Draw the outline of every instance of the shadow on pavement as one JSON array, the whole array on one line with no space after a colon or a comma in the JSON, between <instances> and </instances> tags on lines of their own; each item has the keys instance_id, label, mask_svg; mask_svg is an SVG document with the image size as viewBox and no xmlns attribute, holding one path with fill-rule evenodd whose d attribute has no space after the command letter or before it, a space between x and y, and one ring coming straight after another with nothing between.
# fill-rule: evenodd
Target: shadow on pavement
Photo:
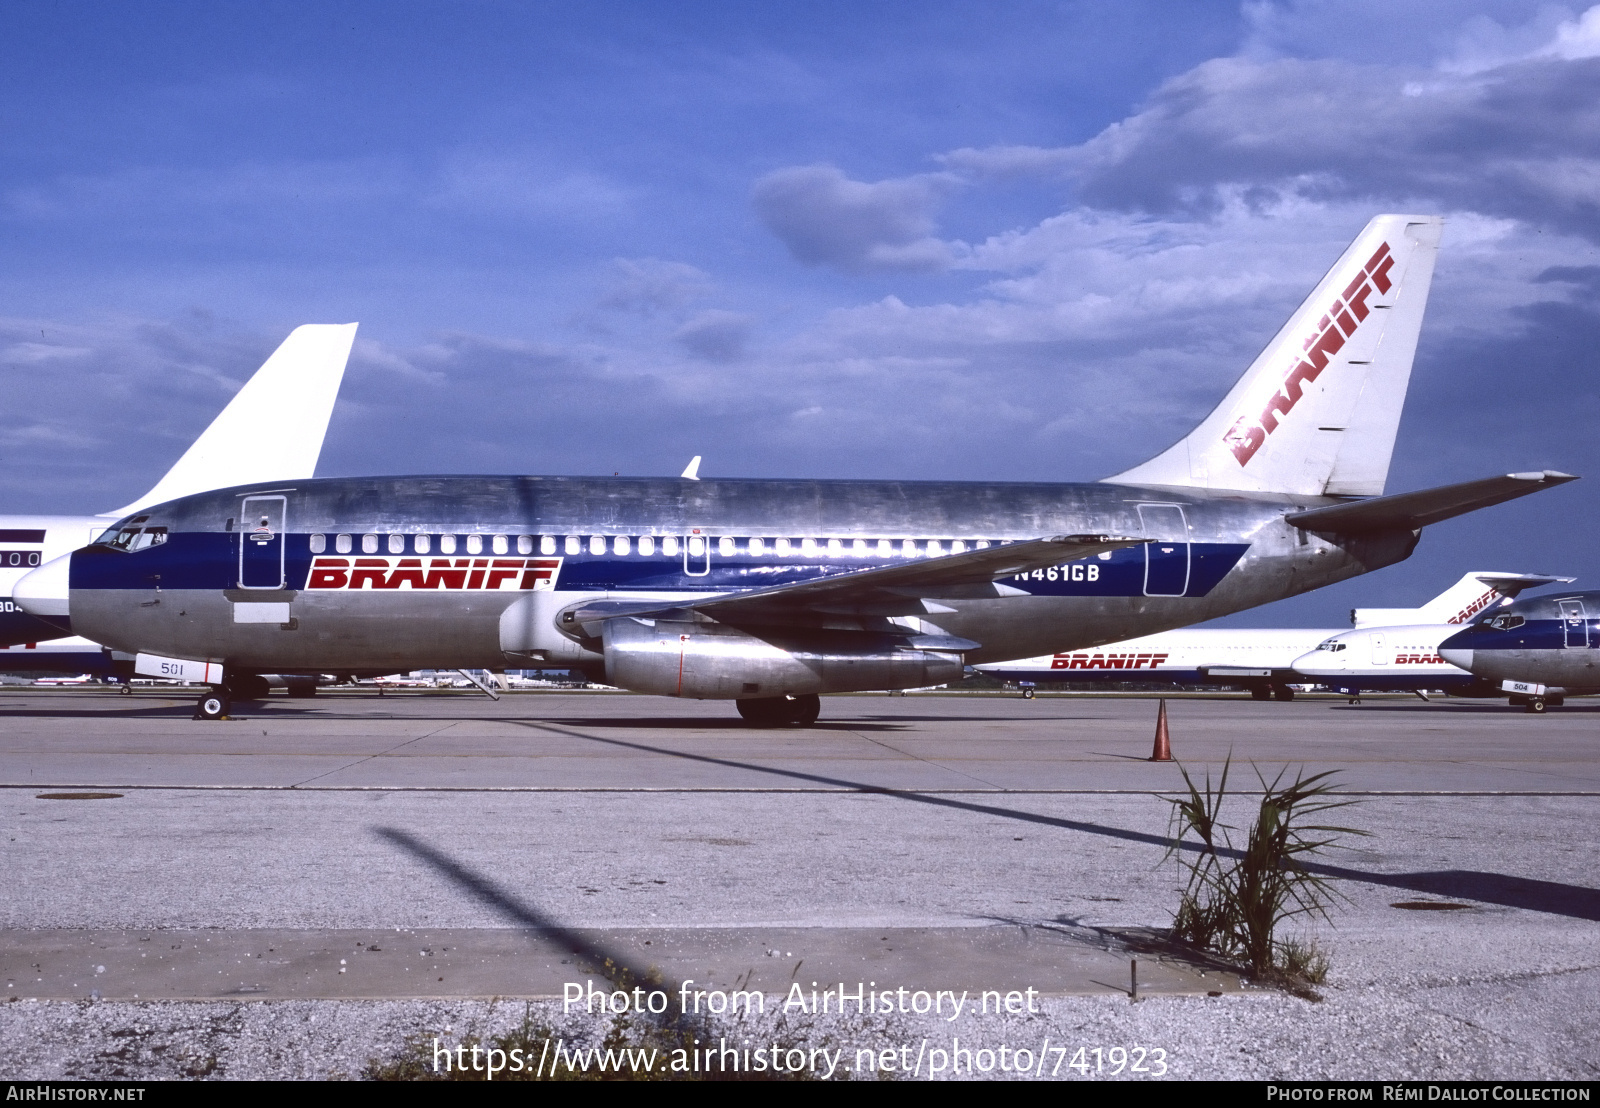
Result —
<instances>
[{"instance_id":1,"label":"shadow on pavement","mask_svg":"<svg viewBox=\"0 0 1600 1108\"><path fill-rule=\"evenodd\" d=\"M1600 889L1477 871L1448 871L1390 874L1315 863L1307 867L1325 876L1437 895L1447 895L1593 921L1600 920ZM933 806L982 814L1165 848L1173 845L1167 837L1089 822L1073 820L947 796L893 789L815 773L657 747L610 737L589 735L552 725L527 721L506 721L533 729L670 757L750 771ZM1198 852L1200 844L1184 842L1179 849Z\"/></svg>"}]
</instances>

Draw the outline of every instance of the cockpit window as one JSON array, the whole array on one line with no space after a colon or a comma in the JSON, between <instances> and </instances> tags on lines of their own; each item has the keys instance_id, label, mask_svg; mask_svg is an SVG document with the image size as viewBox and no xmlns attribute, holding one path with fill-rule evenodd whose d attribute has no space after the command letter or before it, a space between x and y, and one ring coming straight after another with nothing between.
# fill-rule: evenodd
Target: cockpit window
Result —
<instances>
[{"instance_id":1,"label":"cockpit window","mask_svg":"<svg viewBox=\"0 0 1600 1108\"><path fill-rule=\"evenodd\" d=\"M1499 630L1509 630L1524 626L1525 618L1520 615L1505 614L1493 617L1483 622L1489 626Z\"/></svg>"},{"instance_id":2,"label":"cockpit window","mask_svg":"<svg viewBox=\"0 0 1600 1108\"><path fill-rule=\"evenodd\" d=\"M137 551L166 542L168 531L167 527L142 527L151 518L147 515L133 517L109 528L98 537L92 545L101 545L128 552Z\"/></svg>"},{"instance_id":3,"label":"cockpit window","mask_svg":"<svg viewBox=\"0 0 1600 1108\"><path fill-rule=\"evenodd\" d=\"M1324 641L1317 646L1316 650L1321 651L1338 652L1347 649L1347 644L1336 639L1330 639Z\"/></svg>"}]
</instances>

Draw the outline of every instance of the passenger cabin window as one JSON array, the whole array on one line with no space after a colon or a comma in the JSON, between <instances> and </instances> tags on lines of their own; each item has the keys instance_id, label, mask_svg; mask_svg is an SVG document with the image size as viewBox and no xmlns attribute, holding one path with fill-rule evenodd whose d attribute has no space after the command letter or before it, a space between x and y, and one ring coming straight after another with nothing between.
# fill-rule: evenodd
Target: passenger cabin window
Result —
<instances>
[{"instance_id":1,"label":"passenger cabin window","mask_svg":"<svg viewBox=\"0 0 1600 1108\"><path fill-rule=\"evenodd\" d=\"M951 553L956 554L965 552L966 548L965 542L961 540L954 540L951 544Z\"/></svg>"},{"instance_id":2,"label":"passenger cabin window","mask_svg":"<svg viewBox=\"0 0 1600 1108\"><path fill-rule=\"evenodd\" d=\"M929 540L927 543L927 553L929 557L942 556L943 550L940 543L936 540Z\"/></svg>"},{"instance_id":3,"label":"passenger cabin window","mask_svg":"<svg viewBox=\"0 0 1600 1108\"><path fill-rule=\"evenodd\" d=\"M629 554L631 550L631 542L629 536L616 536L613 541L613 554L625 556Z\"/></svg>"},{"instance_id":4,"label":"passenger cabin window","mask_svg":"<svg viewBox=\"0 0 1600 1108\"><path fill-rule=\"evenodd\" d=\"M669 557L673 557L678 554L680 545L677 536L668 536L663 538L662 543L663 554Z\"/></svg>"},{"instance_id":5,"label":"passenger cabin window","mask_svg":"<svg viewBox=\"0 0 1600 1108\"><path fill-rule=\"evenodd\" d=\"M504 535L495 535L492 539L492 552L497 555L503 555L509 552L508 538Z\"/></svg>"},{"instance_id":6,"label":"passenger cabin window","mask_svg":"<svg viewBox=\"0 0 1600 1108\"><path fill-rule=\"evenodd\" d=\"M815 556L817 553L817 544L815 540L810 538L801 539L801 552L802 556Z\"/></svg>"},{"instance_id":7,"label":"passenger cabin window","mask_svg":"<svg viewBox=\"0 0 1600 1108\"><path fill-rule=\"evenodd\" d=\"M449 555L455 553L457 548L457 540L455 535L451 534L441 535L439 545L441 553Z\"/></svg>"},{"instance_id":8,"label":"passenger cabin window","mask_svg":"<svg viewBox=\"0 0 1600 1108\"><path fill-rule=\"evenodd\" d=\"M774 543L775 552L781 556L788 556L791 552L791 543L789 539L785 538L777 538Z\"/></svg>"},{"instance_id":9,"label":"passenger cabin window","mask_svg":"<svg viewBox=\"0 0 1600 1108\"><path fill-rule=\"evenodd\" d=\"M521 555L527 555L533 552L534 545L532 536L524 535L520 535L517 539L517 553Z\"/></svg>"},{"instance_id":10,"label":"passenger cabin window","mask_svg":"<svg viewBox=\"0 0 1600 1108\"><path fill-rule=\"evenodd\" d=\"M749 553L754 556L760 556L764 554L765 550L765 542L760 538L750 538L748 546Z\"/></svg>"},{"instance_id":11,"label":"passenger cabin window","mask_svg":"<svg viewBox=\"0 0 1600 1108\"><path fill-rule=\"evenodd\" d=\"M476 555L482 553L483 543L481 535L474 534L467 536L466 543L466 552L470 555Z\"/></svg>"},{"instance_id":12,"label":"passenger cabin window","mask_svg":"<svg viewBox=\"0 0 1600 1108\"><path fill-rule=\"evenodd\" d=\"M347 554L351 552L352 548L352 536L349 534L337 534L335 541L335 548L338 553Z\"/></svg>"},{"instance_id":13,"label":"passenger cabin window","mask_svg":"<svg viewBox=\"0 0 1600 1108\"><path fill-rule=\"evenodd\" d=\"M606 549L606 541L604 536L591 536L589 543L589 550L592 555L601 555L605 553Z\"/></svg>"},{"instance_id":14,"label":"passenger cabin window","mask_svg":"<svg viewBox=\"0 0 1600 1108\"><path fill-rule=\"evenodd\" d=\"M719 552L721 556L726 557L733 556L736 552L736 543L734 539L728 537L724 537L719 540Z\"/></svg>"},{"instance_id":15,"label":"passenger cabin window","mask_svg":"<svg viewBox=\"0 0 1600 1108\"><path fill-rule=\"evenodd\" d=\"M556 551L556 542L554 537L549 535L540 537L539 544L540 553L546 555L553 555Z\"/></svg>"},{"instance_id":16,"label":"passenger cabin window","mask_svg":"<svg viewBox=\"0 0 1600 1108\"><path fill-rule=\"evenodd\" d=\"M400 554L405 552L405 536L400 534L390 534L387 538L387 544L388 552L392 554Z\"/></svg>"},{"instance_id":17,"label":"passenger cabin window","mask_svg":"<svg viewBox=\"0 0 1600 1108\"><path fill-rule=\"evenodd\" d=\"M379 548L379 542L377 534L365 534L362 538L362 552L370 554L377 553Z\"/></svg>"},{"instance_id":18,"label":"passenger cabin window","mask_svg":"<svg viewBox=\"0 0 1600 1108\"><path fill-rule=\"evenodd\" d=\"M857 539L852 542L852 553L857 557L866 557L868 554L868 545L865 540Z\"/></svg>"},{"instance_id":19,"label":"passenger cabin window","mask_svg":"<svg viewBox=\"0 0 1600 1108\"><path fill-rule=\"evenodd\" d=\"M431 539L429 535L425 534L419 534L414 537L413 549L415 553L422 554L426 554L430 552L431 546Z\"/></svg>"},{"instance_id":20,"label":"passenger cabin window","mask_svg":"<svg viewBox=\"0 0 1600 1108\"><path fill-rule=\"evenodd\" d=\"M893 547L891 541L884 539L880 539L877 543L877 554L881 557L890 557L893 553Z\"/></svg>"},{"instance_id":21,"label":"passenger cabin window","mask_svg":"<svg viewBox=\"0 0 1600 1108\"><path fill-rule=\"evenodd\" d=\"M655 539L651 536L643 536L639 539L638 546L639 552L641 556L652 556L655 551Z\"/></svg>"},{"instance_id":22,"label":"passenger cabin window","mask_svg":"<svg viewBox=\"0 0 1600 1108\"><path fill-rule=\"evenodd\" d=\"M688 551L689 555L697 557L705 554L707 550L706 543L706 539L702 536L691 536L688 540Z\"/></svg>"},{"instance_id":23,"label":"passenger cabin window","mask_svg":"<svg viewBox=\"0 0 1600 1108\"><path fill-rule=\"evenodd\" d=\"M315 554L319 554L324 552L326 548L326 535L319 533L313 534L309 537L309 548L311 553Z\"/></svg>"},{"instance_id":24,"label":"passenger cabin window","mask_svg":"<svg viewBox=\"0 0 1600 1108\"><path fill-rule=\"evenodd\" d=\"M827 541L827 550L830 556L838 557L843 555L843 544L841 540L837 539L831 539Z\"/></svg>"},{"instance_id":25,"label":"passenger cabin window","mask_svg":"<svg viewBox=\"0 0 1600 1108\"><path fill-rule=\"evenodd\" d=\"M576 555L581 553L581 540L578 536L572 535L568 535L565 539L565 553L568 555Z\"/></svg>"},{"instance_id":26,"label":"passenger cabin window","mask_svg":"<svg viewBox=\"0 0 1600 1108\"><path fill-rule=\"evenodd\" d=\"M918 554L915 542L909 539L902 540L901 551L902 556L909 557L914 557Z\"/></svg>"}]
</instances>

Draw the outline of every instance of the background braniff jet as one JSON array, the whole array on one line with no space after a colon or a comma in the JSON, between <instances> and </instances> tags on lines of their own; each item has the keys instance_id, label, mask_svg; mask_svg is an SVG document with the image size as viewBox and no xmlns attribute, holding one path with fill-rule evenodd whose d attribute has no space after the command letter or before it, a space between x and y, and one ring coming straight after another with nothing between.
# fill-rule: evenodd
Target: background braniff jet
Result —
<instances>
[{"instance_id":1,"label":"background braniff jet","mask_svg":"<svg viewBox=\"0 0 1600 1108\"><path fill-rule=\"evenodd\" d=\"M1030 686L1043 682L1068 682L1079 685L1122 684L1218 685L1248 690L1256 699L1292 700L1291 686L1309 677L1354 697L1363 689L1378 691L1444 690L1460 693L1481 683L1469 674L1441 661L1435 653L1439 642L1461 628L1480 611L1513 598L1526 589L1571 579L1546 575L1472 571L1421 607L1412 609L1352 609L1352 630L1336 628L1232 629L1186 628L1076 651L978 666L977 673ZM1390 648L1369 667L1369 653L1360 652L1360 666L1351 667L1348 650L1335 648L1354 640L1368 646L1374 636ZM1336 670L1315 668L1340 660L1347 664ZM1413 639L1426 644L1411 649Z\"/></svg>"},{"instance_id":2,"label":"background braniff jet","mask_svg":"<svg viewBox=\"0 0 1600 1108\"><path fill-rule=\"evenodd\" d=\"M1439 653L1445 660L1493 684L1515 704L1539 714L1549 706L1559 706L1567 696L1600 694L1600 591L1576 593L1557 593L1523 599L1488 613L1440 644Z\"/></svg>"},{"instance_id":3,"label":"background braniff jet","mask_svg":"<svg viewBox=\"0 0 1600 1108\"><path fill-rule=\"evenodd\" d=\"M24 606L41 615L68 605L80 629L140 658L141 672L193 672L221 692L202 701L203 715L226 710L229 692L263 673L383 674L422 668L572 668L634 692L733 701L756 724L814 722L822 693L926 686L959 677L965 666L1101 644L1199 622L1356 576L1408 558L1424 526L1574 479L1557 472L1508 474L1419 492L1382 496L1443 223L1437 216L1381 215L1369 223L1213 412L1189 436L1146 463L1096 483L1026 483L441 476L333 479L237 488L182 498L128 519L106 540L33 572L18 590ZM162 528L164 544L143 543L150 528ZM152 603L151 575L161 575L160 603Z\"/></svg>"}]
</instances>

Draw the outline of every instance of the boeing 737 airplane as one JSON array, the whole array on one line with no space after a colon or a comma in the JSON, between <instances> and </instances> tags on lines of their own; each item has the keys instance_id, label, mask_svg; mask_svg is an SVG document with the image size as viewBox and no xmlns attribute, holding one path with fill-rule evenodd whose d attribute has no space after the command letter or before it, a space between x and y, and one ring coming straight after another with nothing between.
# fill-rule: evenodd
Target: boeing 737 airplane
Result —
<instances>
[{"instance_id":1,"label":"boeing 737 airplane","mask_svg":"<svg viewBox=\"0 0 1600 1108\"><path fill-rule=\"evenodd\" d=\"M1600 600L1600 591L1528 598L1493 611L1442 642L1438 651L1445 661L1473 673L1529 712L1543 713L1548 706L1560 706L1567 695L1591 695L1600 692Z\"/></svg>"},{"instance_id":2,"label":"boeing 737 airplane","mask_svg":"<svg viewBox=\"0 0 1600 1108\"><path fill-rule=\"evenodd\" d=\"M1409 557L1425 525L1573 480L1560 472L1517 473L1418 492L1382 496L1443 222L1435 216L1384 215L1366 227L1214 411L1187 437L1149 462L1096 483L1044 483L433 476L282 481L204 493L138 509L86 548L32 572L17 590L25 609L136 656L139 671L214 684L197 714L216 718L259 673L384 674L419 669L577 668L616 687L659 695L736 700L744 718L760 725L814 722L820 693L922 687L959 677L964 666L1076 649L1185 626L1362 574Z\"/></svg>"},{"instance_id":3,"label":"boeing 737 airplane","mask_svg":"<svg viewBox=\"0 0 1600 1108\"><path fill-rule=\"evenodd\" d=\"M296 328L156 485L130 505L96 516L0 516L0 647L35 644L67 635L64 629L26 614L14 601L14 587L30 570L95 540L112 522L148 506L216 488L252 482L308 479L313 475L358 325L306 325ZM42 651L29 656L30 664L48 656L67 666L78 656L101 652L98 645L80 639L66 651ZM27 670L57 668L42 663L26 665ZM76 672L101 672L89 667Z\"/></svg>"},{"instance_id":4,"label":"boeing 737 airplane","mask_svg":"<svg viewBox=\"0 0 1600 1108\"><path fill-rule=\"evenodd\" d=\"M1471 573L1418 609L1355 609L1350 613L1355 632L1336 629L1182 629L1068 653L977 666L977 671L1009 681L1026 683L1123 684L1219 685L1248 689L1257 700L1292 700L1292 684L1315 672L1319 681L1355 698L1364 689L1394 691L1441 689L1459 693L1482 682L1437 658L1437 644L1491 604L1507 602L1523 590L1571 578L1480 571ZM1375 642L1391 644L1387 654L1368 657L1362 653L1360 666L1328 676L1300 665L1307 660L1349 655L1339 644L1362 635ZM1420 636L1427 639L1426 647L1406 645Z\"/></svg>"}]
</instances>

